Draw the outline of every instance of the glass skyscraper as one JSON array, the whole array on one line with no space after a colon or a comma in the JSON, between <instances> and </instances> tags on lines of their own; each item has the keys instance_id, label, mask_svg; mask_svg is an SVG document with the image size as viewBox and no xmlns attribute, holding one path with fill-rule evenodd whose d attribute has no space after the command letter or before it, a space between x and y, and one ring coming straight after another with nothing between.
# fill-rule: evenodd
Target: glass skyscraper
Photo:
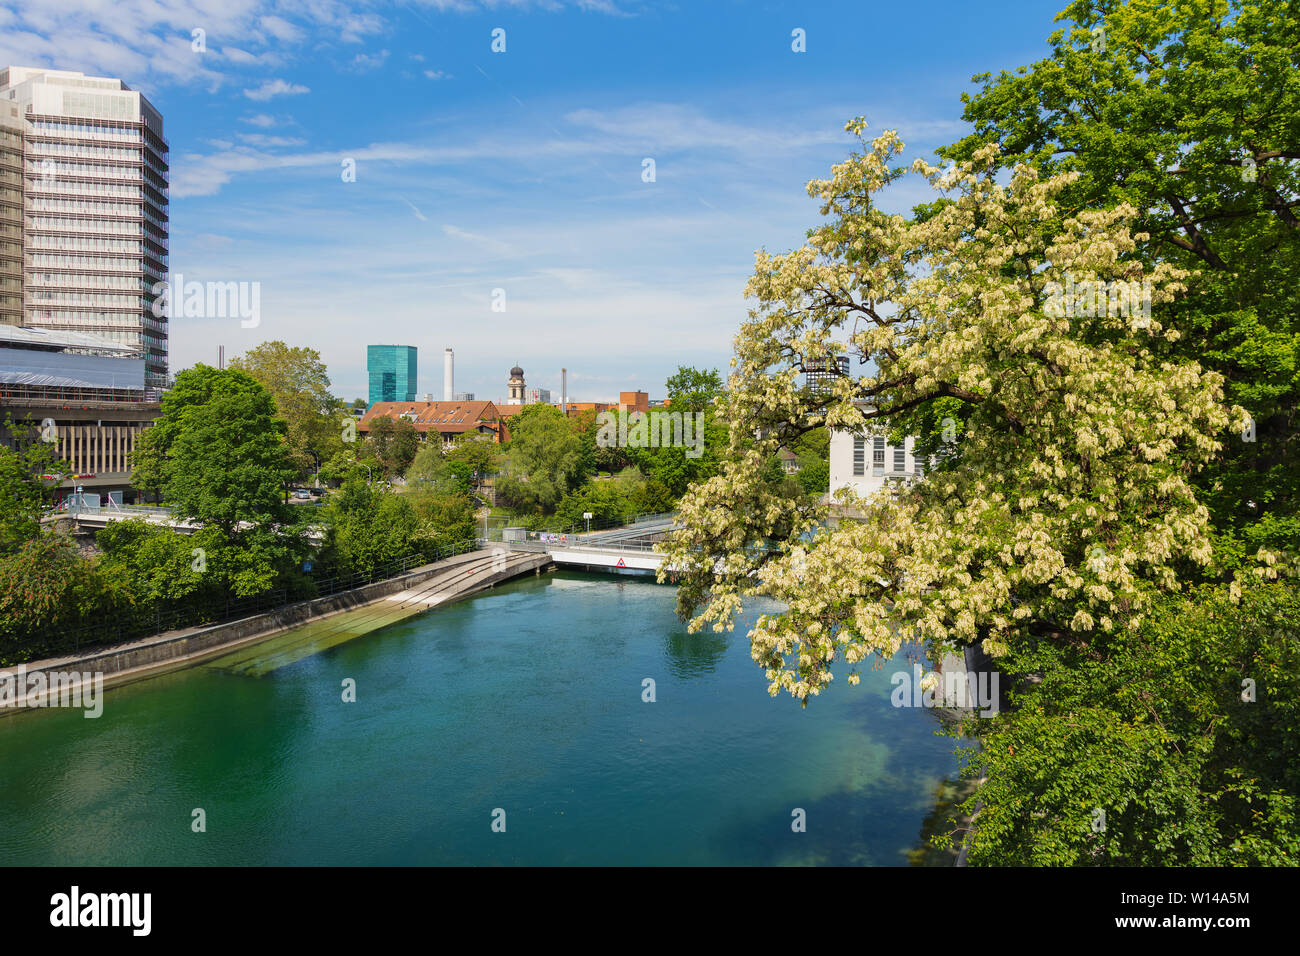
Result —
<instances>
[{"instance_id":1,"label":"glass skyscraper","mask_svg":"<svg viewBox=\"0 0 1300 956\"><path fill-rule=\"evenodd\" d=\"M415 401L417 384L417 348L412 346L390 345L368 345L367 364L369 379L369 404L373 406L376 402Z\"/></svg>"}]
</instances>

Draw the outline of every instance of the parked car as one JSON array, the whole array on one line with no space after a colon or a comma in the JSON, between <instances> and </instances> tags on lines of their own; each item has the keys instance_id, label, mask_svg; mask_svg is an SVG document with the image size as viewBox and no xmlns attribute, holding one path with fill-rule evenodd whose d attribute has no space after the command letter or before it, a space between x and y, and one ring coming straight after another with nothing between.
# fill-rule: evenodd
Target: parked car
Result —
<instances>
[{"instance_id":1,"label":"parked car","mask_svg":"<svg viewBox=\"0 0 1300 956\"><path fill-rule=\"evenodd\" d=\"M312 496L310 491L306 489L296 489L293 493L293 497L297 499L309 500Z\"/></svg>"}]
</instances>

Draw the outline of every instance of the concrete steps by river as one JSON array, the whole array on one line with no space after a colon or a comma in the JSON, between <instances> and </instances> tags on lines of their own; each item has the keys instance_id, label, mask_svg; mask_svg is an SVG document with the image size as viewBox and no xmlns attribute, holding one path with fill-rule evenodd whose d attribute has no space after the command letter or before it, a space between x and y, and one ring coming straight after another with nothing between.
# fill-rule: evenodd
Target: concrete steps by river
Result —
<instances>
[{"instance_id":1,"label":"concrete steps by river","mask_svg":"<svg viewBox=\"0 0 1300 956\"><path fill-rule=\"evenodd\" d=\"M324 617L250 646L209 661L203 666L240 674L260 677L322 651L427 611L436 606L477 591L549 563L543 554L479 551L449 561L447 568L412 587L358 608Z\"/></svg>"}]
</instances>

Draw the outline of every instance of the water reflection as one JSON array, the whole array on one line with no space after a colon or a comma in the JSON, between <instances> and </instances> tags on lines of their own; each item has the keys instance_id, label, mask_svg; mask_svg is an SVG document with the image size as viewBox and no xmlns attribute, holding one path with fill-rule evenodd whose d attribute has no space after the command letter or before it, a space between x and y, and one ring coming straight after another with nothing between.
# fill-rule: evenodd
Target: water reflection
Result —
<instances>
[{"instance_id":1,"label":"water reflection","mask_svg":"<svg viewBox=\"0 0 1300 956\"><path fill-rule=\"evenodd\" d=\"M664 636L664 653L670 671L674 676L688 678L714 673L728 650L731 634L706 631L691 635L684 631L673 631Z\"/></svg>"}]
</instances>

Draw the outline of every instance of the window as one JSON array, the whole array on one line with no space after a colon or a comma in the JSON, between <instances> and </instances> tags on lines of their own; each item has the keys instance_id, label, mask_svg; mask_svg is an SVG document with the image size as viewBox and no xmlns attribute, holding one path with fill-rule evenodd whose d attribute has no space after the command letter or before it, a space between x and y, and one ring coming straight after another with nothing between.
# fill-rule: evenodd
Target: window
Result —
<instances>
[{"instance_id":1,"label":"window","mask_svg":"<svg viewBox=\"0 0 1300 956\"><path fill-rule=\"evenodd\" d=\"M879 469L883 470L885 463L885 442L884 438L878 437L873 440L873 467Z\"/></svg>"},{"instance_id":2,"label":"window","mask_svg":"<svg viewBox=\"0 0 1300 956\"><path fill-rule=\"evenodd\" d=\"M865 473L865 438L861 437L854 437L853 442L853 472L854 476L863 476Z\"/></svg>"},{"instance_id":3,"label":"window","mask_svg":"<svg viewBox=\"0 0 1300 956\"><path fill-rule=\"evenodd\" d=\"M906 453L905 446L897 446L893 448L894 454L894 472L905 472L905 459Z\"/></svg>"}]
</instances>

